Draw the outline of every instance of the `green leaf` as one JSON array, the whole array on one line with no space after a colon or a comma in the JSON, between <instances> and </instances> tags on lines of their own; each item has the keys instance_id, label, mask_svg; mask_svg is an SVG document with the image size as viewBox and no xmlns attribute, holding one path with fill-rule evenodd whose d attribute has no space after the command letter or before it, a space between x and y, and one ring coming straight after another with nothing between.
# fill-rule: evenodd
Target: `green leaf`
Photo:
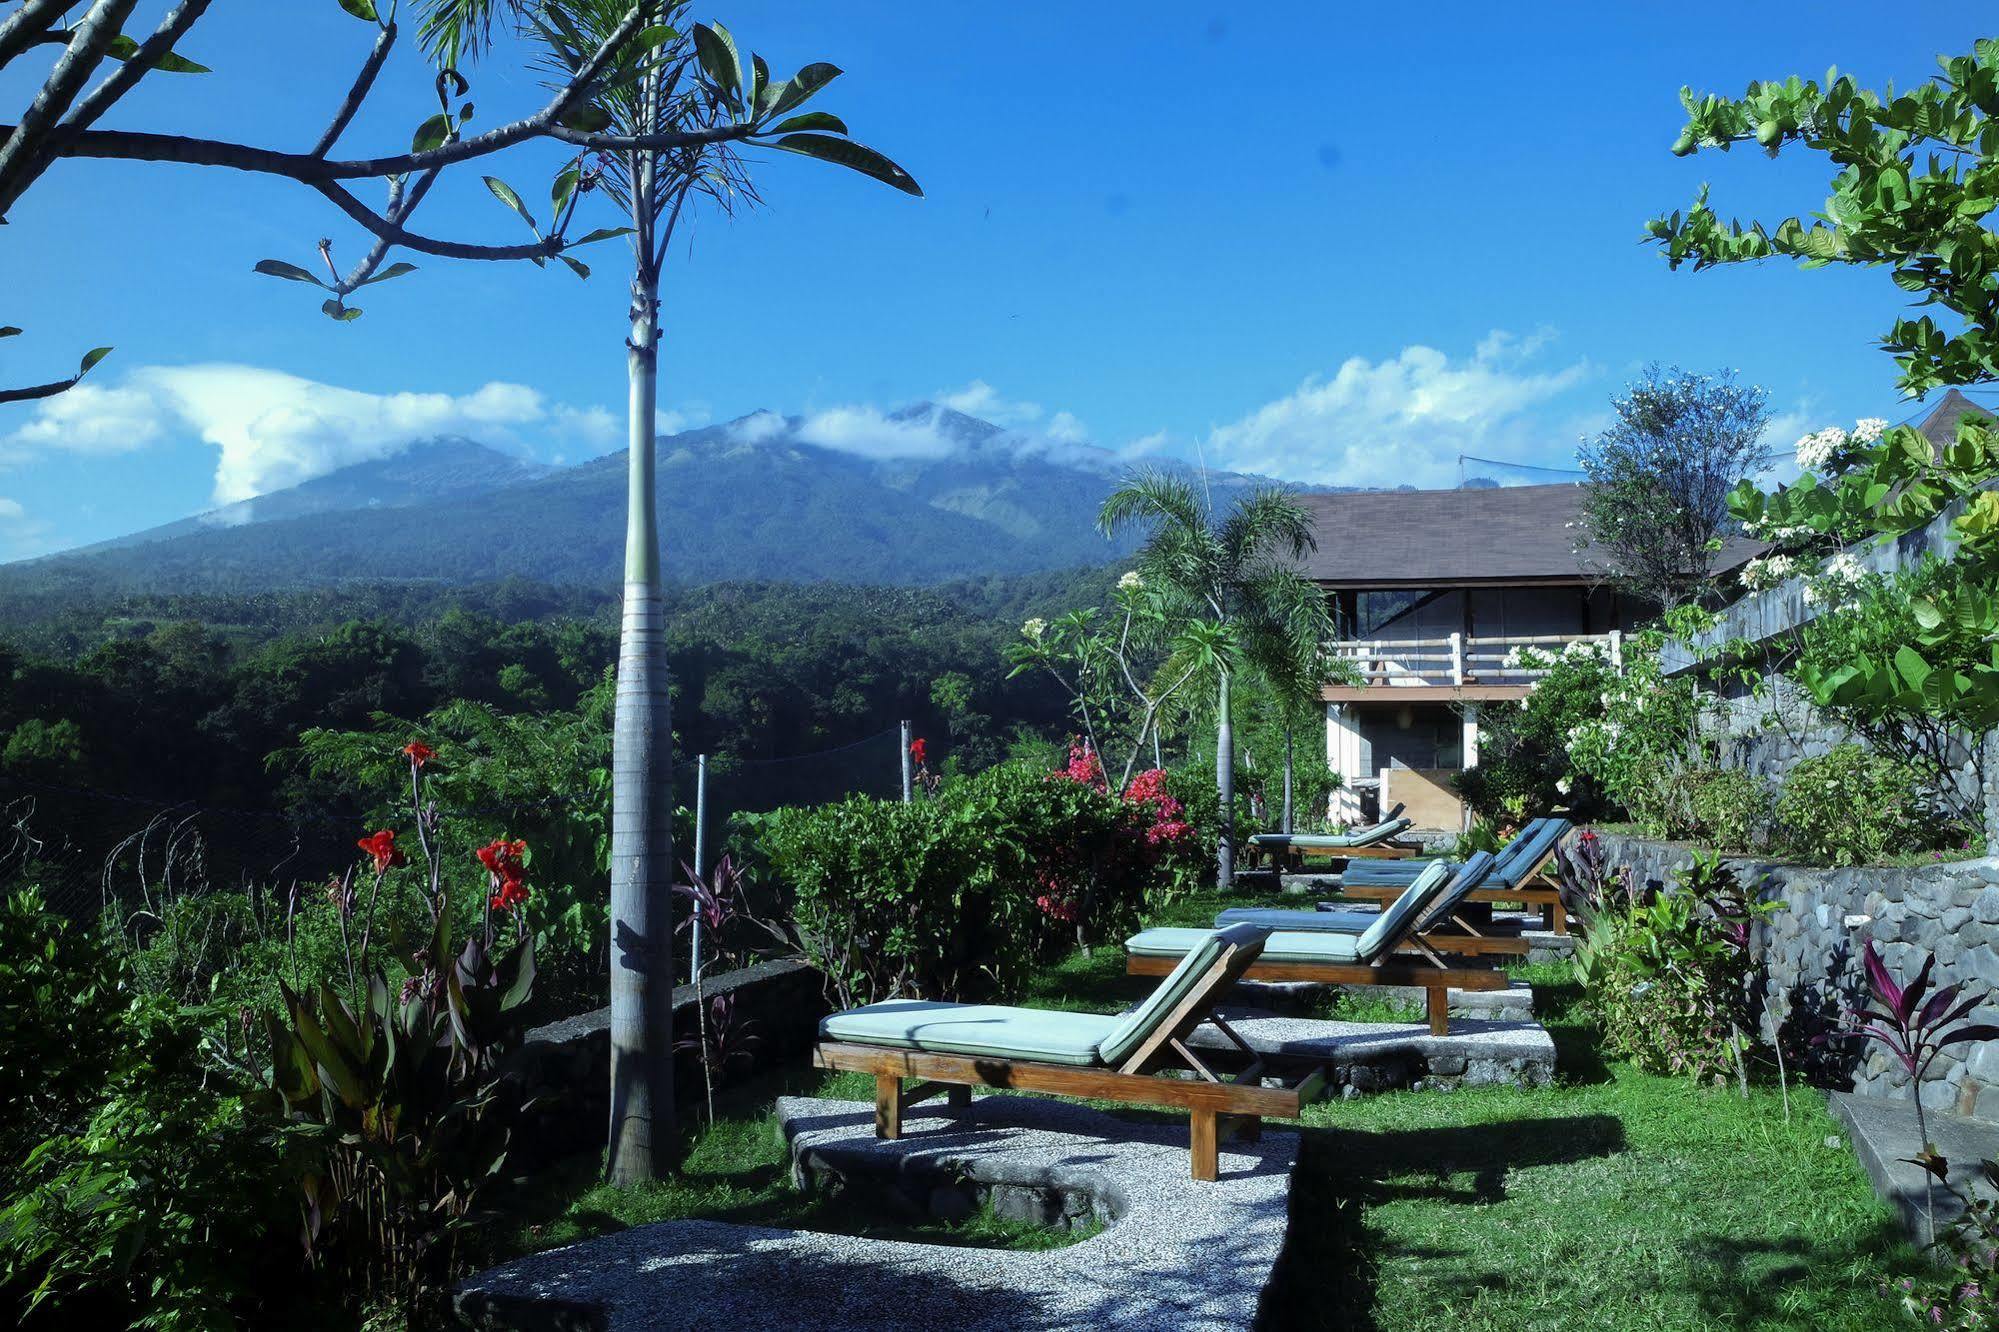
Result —
<instances>
[{"instance_id":1,"label":"green leaf","mask_svg":"<svg viewBox=\"0 0 1999 1332\"><path fill-rule=\"evenodd\" d=\"M842 135L848 134L848 128L840 118L829 113L819 112L807 112L788 119L772 128L769 133L781 134L799 131L822 130Z\"/></svg>"},{"instance_id":2,"label":"green leaf","mask_svg":"<svg viewBox=\"0 0 1999 1332\"><path fill-rule=\"evenodd\" d=\"M407 262L398 262L357 284L357 288L389 280L417 270L417 266Z\"/></svg>"},{"instance_id":3,"label":"green leaf","mask_svg":"<svg viewBox=\"0 0 1999 1332\"><path fill-rule=\"evenodd\" d=\"M573 194L581 177L581 171L579 166L572 164L560 172L551 183L550 196L555 225L560 225L560 214Z\"/></svg>"},{"instance_id":4,"label":"green leaf","mask_svg":"<svg viewBox=\"0 0 1999 1332\"><path fill-rule=\"evenodd\" d=\"M634 229L630 227L619 227L617 228L602 228L594 230L580 238L566 243L566 248L573 248L617 237L633 234Z\"/></svg>"},{"instance_id":5,"label":"green leaf","mask_svg":"<svg viewBox=\"0 0 1999 1332\"><path fill-rule=\"evenodd\" d=\"M557 257L575 273L581 279L587 280L590 275L590 269L580 261L575 259L567 254L558 254Z\"/></svg>"},{"instance_id":6,"label":"green leaf","mask_svg":"<svg viewBox=\"0 0 1999 1332\"><path fill-rule=\"evenodd\" d=\"M308 271L296 265L283 261L272 259L265 259L254 265L255 272L271 276L308 283L316 286L325 287L325 283Z\"/></svg>"},{"instance_id":7,"label":"green leaf","mask_svg":"<svg viewBox=\"0 0 1999 1332\"><path fill-rule=\"evenodd\" d=\"M169 50L152 63L151 68L162 72L188 74L203 74L212 72L209 68L179 55ZM129 36L121 34L113 38L106 51L108 57L121 61L128 61L137 56L140 50L140 44Z\"/></svg>"},{"instance_id":8,"label":"green leaf","mask_svg":"<svg viewBox=\"0 0 1999 1332\"><path fill-rule=\"evenodd\" d=\"M712 26L697 23L692 30L697 56L702 69L710 81L732 107L740 107L742 92L742 66L733 40L725 27L718 23Z\"/></svg>"},{"instance_id":9,"label":"green leaf","mask_svg":"<svg viewBox=\"0 0 1999 1332\"><path fill-rule=\"evenodd\" d=\"M379 17L373 0L338 0L341 8L357 18L368 21L379 21Z\"/></svg>"},{"instance_id":10,"label":"green leaf","mask_svg":"<svg viewBox=\"0 0 1999 1332\"><path fill-rule=\"evenodd\" d=\"M813 133L795 133L779 139L768 146L840 165L880 181L912 196L922 197L921 189L909 174L882 154L849 140Z\"/></svg>"},{"instance_id":11,"label":"green leaf","mask_svg":"<svg viewBox=\"0 0 1999 1332\"><path fill-rule=\"evenodd\" d=\"M421 124L413 136L411 147L413 153L429 152L442 146L452 131L452 123L448 115L440 113L430 117Z\"/></svg>"},{"instance_id":12,"label":"green leaf","mask_svg":"<svg viewBox=\"0 0 1999 1332\"><path fill-rule=\"evenodd\" d=\"M805 102L843 73L841 69L827 62L816 62L802 68L789 80L774 87L769 109L770 115L781 115Z\"/></svg>"},{"instance_id":13,"label":"green leaf","mask_svg":"<svg viewBox=\"0 0 1999 1332\"><path fill-rule=\"evenodd\" d=\"M22 335L23 331L19 326L0 326L0 338Z\"/></svg>"},{"instance_id":14,"label":"green leaf","mask_svg":"<svg viewBox=\"0 0 1999 1332\"><path fill-rule=\"evenodd\" d=\"M566 128L583 133L598 133L607 129L614 123L611 115L601 107L587 104L573 108L558 119L558 123Z\"/></svg>"},{"instance_id":15,"label":"green leaf","mask_svg":"<svg viewBox=\"0 0 1999 1332\"><path fill-rule=\"evenodd\" d=\"M519 195L507 184L495 177L482 177L488 189L493 195L516 212L538 236L539 227L532 215L527 211Z\"/></svg>"},{"instance_id":16,"label":"green leaf","mask_svg":"<svg viewBox=\"0 0 1999 1332\"><path fill-rule=\"evenodd\" d=\"M339 298L332 298L322 303L322 312L338 322L351 322L359 318L363 313L361 309L345 305Z\"/></svg>"},{"instance_id":17,"label":"green leaf","mask_svg":"<svg viewBox=\"0 0 1999 1332\"><path fill-rule=\"evenodd\" d=\"M113 348L109 346L100 346L89 351L82 357L77 377L79 379L90 372L93 368L112 352Z\"/></svg>"}]
</instances>

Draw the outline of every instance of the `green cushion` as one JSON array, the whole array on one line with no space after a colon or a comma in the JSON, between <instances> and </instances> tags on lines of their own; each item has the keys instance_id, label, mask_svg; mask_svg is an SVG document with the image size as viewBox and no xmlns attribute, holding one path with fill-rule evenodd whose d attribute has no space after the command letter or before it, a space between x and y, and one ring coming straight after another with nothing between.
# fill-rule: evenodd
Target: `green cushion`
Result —
<instances>
[{"instance_id":1,"label":"green cushion","mask_svg":"<svg viewBox=\"0 0 1999 1332\"><path fill-rule=\"evenodd\" d=\"M1127 1059L1153 1030L1197 987L1209 967L1227 946L1251 946L1263 941L1268 931L1240 924L1219 930L1189 932L1203 937L1190 941L1180 963L1145 1000L1124 1015L1098 1046L1098 1054L1105 1064L1115 1066Z\"/></svg>"},{"instance_id":2,"label":"green cushion","mask_svg":"<svg viewBox=\"0 0 1999 1332\"><path fill-rule=\"evenodd\" d=\"M973 1005L914 1000L891 1000L831 1014L820 1022L820 1036L830 1040L947 1054L994 1057L1081 1066L1097 1064L1097 1047L1120 1021L1116 1016L987 1005Z\"/></svg>"},{"instance_id":3,"label":"green cushion","mask_svg":"<svg viewBox=\"0 0 1999 1332\"><path fill-rule=\"evenodd\" d=\"M1252 839L1258 846L1274 849L1296 848L1333 850L1360 847L1382 840L1410 826L1411 821L1404 816L1381 822L1368 828L1356 829L1344 834L1258 834Z\"/></svg>"},{"instance_id":4,"label":"green cushion","mask_svg":"<svg viewBox=\"0 0 1999 1332\"><path fill-rule=\"evenodd\" d=\"M1306 910L1275 908L1229 908L1219 913L1216 919L1217 928L1237 924L1247 924L1271 930L1319 930L1359 934L1373 924L1379 913L1376 909Z\"/></svg>"},{"instance_id":5,"label":"green cushion","mask_svg":"<svg viewBox=\"0 0 1999 1332\"><path fill-rule=\"evenodd\" d=\"M1258 961L1345 964L1358 962L1357 935L1312 931L1280 931L1271 932L1264 942ZM1126 949L1133 955L1155 957L1181 956L1198 945L1211 932L1195 929L1173 928L1156 928L1143 931L1126 941Z\"/></svg>"},{"instance_id":6,"label":"green cushion","mask_svg":"<svg viewBox=\"0 0 1999 1332\"><path fill-rule=\"evenodd\" d=\"M1367 959L1391 950L1416 924L1451 878L1455 867L1441 861L1433 864L1411 888L1383 909L1378 919L1357 941L1358 956Z\"/></svg>"}]
</instances>

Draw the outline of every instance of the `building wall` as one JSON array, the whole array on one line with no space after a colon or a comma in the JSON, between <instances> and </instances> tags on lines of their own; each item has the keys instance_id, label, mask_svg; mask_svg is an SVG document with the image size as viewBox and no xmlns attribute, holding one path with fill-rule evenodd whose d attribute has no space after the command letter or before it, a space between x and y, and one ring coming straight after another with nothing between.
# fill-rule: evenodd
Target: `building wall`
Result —
<instances>
[{"instance_id":1,"label":"building wall","mask_svg":"<svg viewBox=\"0 0 1999 1332\"><path fill-rule=\"evenodd\" d=\"M1361 624L1374 626L1359 636L1392 639L1442 637L1465 630L1468 599L1472 636L1528 636L1594 633L1633 626L1627 605L1607 589L1570 586L1496 588L1449 592L1382 624L1378 622L1392 612L1388 606L1375 603L1386 599L1386 594L1362 594Z\"/></svg>"}]
</instances>

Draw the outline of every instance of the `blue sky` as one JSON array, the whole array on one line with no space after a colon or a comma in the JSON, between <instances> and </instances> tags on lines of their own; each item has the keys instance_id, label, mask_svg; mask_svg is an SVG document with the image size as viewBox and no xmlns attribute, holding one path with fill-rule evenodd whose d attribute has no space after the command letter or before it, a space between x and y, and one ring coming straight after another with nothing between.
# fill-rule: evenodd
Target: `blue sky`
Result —
<instances>
[{"instance_id":1,"label":"blue sky","mask_svg":"<svg viewBox=\"0 0 1999 1332\"><path fill-rule=\"evenodd\" d=\"M1915 82L1982 33L1973 4L1819 5L1807 24L1792 10L1744 5L1698 23L1632 4L854 4L809 7L745 0L712 10L781 73L826 58L848 72L817 100L920 179L921 202L811 161L775 155L757 168L767 207L734 219L700 219L668 277L662 400L669 424L728 419L766 408L843 423L827 438L861 438L877 411L943 396L1027 433L1193 457L1309 482L1451 484L1459 451L1562 466L1618 388L1649 360L1737 372L1769 389L1781 438L1860 416L1900 417L1890 360L1874 345L1903 299L1881 272L1799 271L1788 265L1673 274L1638 236L1647 217L1685 205L1707 180L1722 211L1769 218L1818 207L1829 173L1820 161L1743 152L1673 159L1680 86L1736 93L1752 78L1848 69L1869 82ZM315 195L288 182L163 165L60 163L16 208L0 238L0 320L28 330L0 346L0 377L48 378L98 342L118 347L82 395L0 410L0 559L39 553L173 519L446 430L566 461L619 447L624 394L622 256L612 242L589 256L597 276L416 258L421 272L360 294L364 318L341 326L319 315L313 290L251 273L265 256L311 265L320 235L351 260L361 234ZM308 147L372 35L328 0L218 7L182 48L217 72L200 78L153 77L114 123ZM488 170L544 203L553 153L533 148L460 174L420 214L427 232L503 242L525 235L477 181ZM382 97L342 141L346 153L399 149L429 107L428 78L411 51L389 67ZM537 104L535 79L506 45L472 73L478 122L490 125ZM0 105L18 109L31 90L20 72L0 76Z\"/></svg>"}]
</instances>

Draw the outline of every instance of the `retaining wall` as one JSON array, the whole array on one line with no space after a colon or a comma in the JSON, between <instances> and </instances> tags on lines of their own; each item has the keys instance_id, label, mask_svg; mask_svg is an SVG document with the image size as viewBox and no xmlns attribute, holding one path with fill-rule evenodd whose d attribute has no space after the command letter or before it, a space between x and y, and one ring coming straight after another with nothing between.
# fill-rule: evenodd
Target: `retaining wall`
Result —
<instances>
[{"instance_id":1,"label":"retaining wall","mask_svg":"<svg viewBox=\"0 0 1999 1332\"><path fill-rule=\"evenodd\" d=\"M1904 982L1913 978L1926 955L1935 954L1937 984L1964 982L1989 996L1972 1020L1999 1024L1999 858L1949 861L1915 867L1814 868L1746 857L1728 857L1742 882L1765 900L1781 900L1786 906L1758 928L1751 945L1758 964L1762 1038L1767 1044L1779 1039L1793 1064L1819 1062L1818 1072L1850 1081L1862 1095L1909 1099L1913 1094L1907 1075L1871 1042L1851 1056L1825 1044L1813 1045L1813 1037L1842 1018L1865 991L1859 963L1866 941L1874 941L1891 973ZM1921 1090L1925 1106L1999 1121L1999 1041L1950 1048L1939 1055ZM1664 884L1693 857L1693 847L1601 832L1611 865L1629 865L1638 880Z\"/></svg>"},{"instance_id":2,"label":"retaining wall","mask_svg":"<svg viewBox=\"0 0 1999 1332\"><path fill-rule=\"evenodd\" d=\"M609 1007L532 1030L515 1058L533 1086L554 1092L544 1109L517 1136L517 1152L543 1162L606 1146L609 1120ZM746 1046L752 1058L729 1072L732 1078L797 1060L815 1041L819 1019L828 1011L820 973L801 959L782 959L704 978L700 996L708 1005L724 995L733 1001L734 1021L746 1024L756 1040ZM701 1069L690 1050L675 1057L675 1095L682 1106L692 1106L705 1095ZM697 1033L699 1002L692 984L675 989L673 1026L677 1040Z\"/></svg>"}]
</instances>

